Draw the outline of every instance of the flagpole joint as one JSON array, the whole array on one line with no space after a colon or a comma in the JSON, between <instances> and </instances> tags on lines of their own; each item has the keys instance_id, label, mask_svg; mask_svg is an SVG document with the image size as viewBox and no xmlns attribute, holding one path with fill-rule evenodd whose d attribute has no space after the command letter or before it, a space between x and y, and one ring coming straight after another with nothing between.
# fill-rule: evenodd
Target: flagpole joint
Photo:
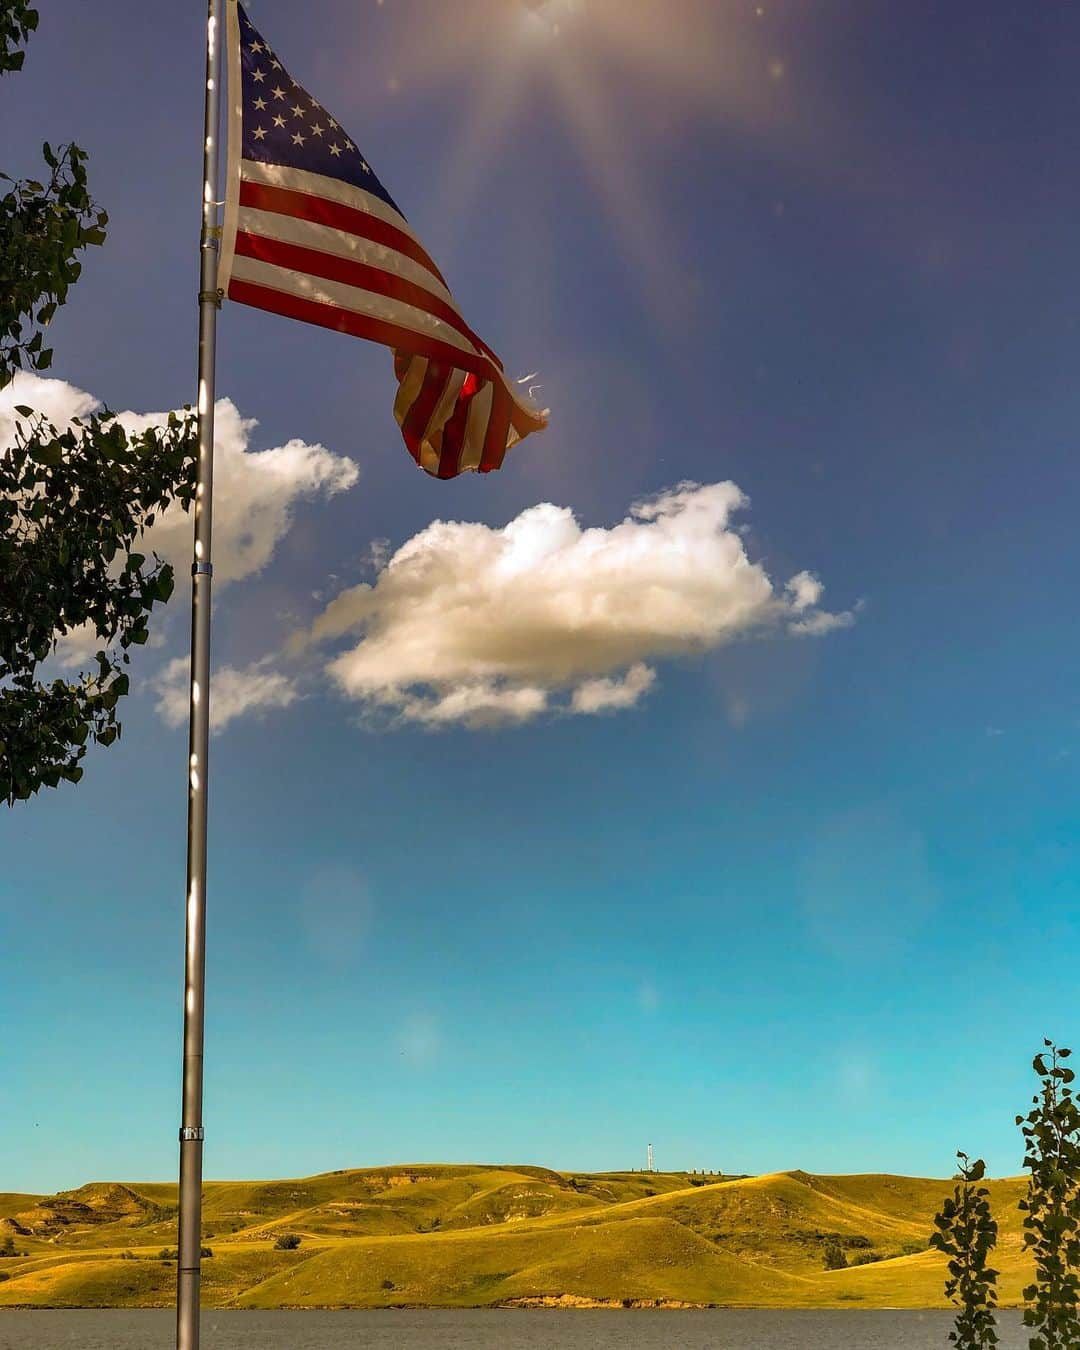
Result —
<instances>
[{"instance_id":1,"label":"flagpole joint","mask_svg":"<svg viewBox=\"0 0 1080 1350\"><path fill-rule=\"evenodd\" d=\"M198 304L210 303L214 305L217 310L221 308L224 297L224 290L220 288L210 290L200 290L198 294Z\"/></svg>"},{"instance_id":2,"label":"flagpole joint","mask_svg":"<svg viewBox=\"0 0 1080 1350\"><path fill-rule=\"evenodd\" d=\"M202 1142L205 1138L203 1126L185 1126L180 1128L179 1133L179 1138L180 1142Z\"/></svg>"},{"instance_id":3,"label":"flagpole joint","mask_svg":"<svg viewBox=\"0 0 1080 1350\"><path fill-rule=\"evenodd\" d=\"M199 561L192 564L191 572L193 577L201 575L213 577L213 565L209 562Z\"/></svg>"}]
</instances>

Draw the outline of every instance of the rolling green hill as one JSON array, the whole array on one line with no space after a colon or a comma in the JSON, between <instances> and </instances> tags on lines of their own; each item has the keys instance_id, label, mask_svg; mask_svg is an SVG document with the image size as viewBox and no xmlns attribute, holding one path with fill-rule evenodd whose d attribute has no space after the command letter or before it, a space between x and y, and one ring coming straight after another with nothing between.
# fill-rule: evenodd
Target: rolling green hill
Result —
<instances>
[{"instance_id":1,"label":"rolling green hill","mask_svg":"<svg viewBox=\"0 0 1080 1350\"><path fill-rule=\"evenodd\" d=\"M206 1306L279 1307L481 1306L499 1304L549 1304L926 1307L943 1305L944 1259L926 1249L932 1218L950 1182L884 1175L816 1176L798 1171L741 1179L679 1173L561 1173L539 1167L419 1164L335 1172L293 1181L207 1182L204 1193L204 1238L215 1254L203 1262ZM0 1194L0 1242L10 1236L20 1255L0 1260L0 1307L163 1306L175 1299L175 1262L160 1255L176 1243L176 1186L137 1182L91 1184L52 1196ZM1018 1204L1025 1182L1008 1179L989 1183L1001 1232L998 1257L1003 1304L1017 1303L1030 1274L1022 1249ZM849 1268L825 1272L822 1257L826 1242L837 1242L847 1253ZM298 1250L278 1250L274 1242L285 1232L301 1236Z\"/></svg>"}]
</instances>

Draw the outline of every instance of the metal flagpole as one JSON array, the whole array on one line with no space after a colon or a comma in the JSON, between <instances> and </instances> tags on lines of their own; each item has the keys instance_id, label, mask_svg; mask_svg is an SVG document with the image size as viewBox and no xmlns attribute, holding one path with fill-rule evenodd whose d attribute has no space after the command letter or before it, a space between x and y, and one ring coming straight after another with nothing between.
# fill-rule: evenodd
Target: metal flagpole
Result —
<instances>
[{"instance_id":1,"label":"metal flagpole","mask_svg":"<svg viewBox=\"0 0 1080 1350\"><path fill-rule=\"evenodd\" d=\"M219 228L217 222L218 144L223 0L207 0L206 72L199 308L197 421L198 431L197 489L194 510L188 788L187 883L182 1100L180 1137L177 1317L177 1350L198 1350L200 1338L201 1221L203 1142L202 1110L205 985L205 929L211 591L211 558L216 322L221 299L218 289Z\"/></svg>"}]
</instances>

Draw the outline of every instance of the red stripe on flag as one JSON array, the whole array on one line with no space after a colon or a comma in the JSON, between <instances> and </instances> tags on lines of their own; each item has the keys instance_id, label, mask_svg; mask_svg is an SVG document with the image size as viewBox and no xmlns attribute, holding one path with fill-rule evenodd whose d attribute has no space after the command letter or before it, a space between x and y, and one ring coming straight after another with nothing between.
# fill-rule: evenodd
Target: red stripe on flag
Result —
<instances>
[{"instance_id":1,"label":"red stripe on flag","mask_svg":"<svg viewBox=\"0 0 1080 1350\"><path fill-rule=\"evenodd\" d=\"M477 470L482 473L498 469L501 465L506 452L510 425L511 397L509 392L502 381L495 381L493 391L493 400L481 460Z\"/></svg>"},{"instance_id":2,"label":"red stripe on flag","mask_svg":"<svg viewBox=\"0 0 1080 1350\"><path fill-rule=\"evenodd\" d=\"M362 315L334 304L307 299L267 286L234 278L229 283L228 296L231 300L275 313L427 357L470 372L480 379L494 379L497 374L488 357L472 355L452 345L418 333L396 324Z\"/></svg>"},{"instance_id":3,"label":"red stripe on flag","mask_svg":"<svg viewBox=\"0 0 1080 1350\"><path fill-rule=\"evenodd\" d=\"M344 284L405 303L432 315L455 330L479 351L487 351L486 345L471 330L454 308L422 287L372 265L349 260L318 250L238 230L235 245L236 255L251 258L298 273L304 273Z\"/></svg>"},{"instance_id":4,"label":"red stripe on flag","mask_svg":"<svg viewBox=\"0 0 1080 1350\"><path fill-rule=\"evenodd\" d=\"M471 401L471 396L475 391L477 386L475 382L467 379L459 396L455 411L445 426L441 448L437 477L447 479L457 476L464 443L464 438Z\"/></svg>"},{"instance_id":5,"label":"red stripe on flag","mask_svg":"<svg viewBox=\"0 0 1080 1350\"><path fill-rule=\"evenodd\" d=\"M444 390L451 371L439 362L430 362L420 390L401 426L402 435L413 457L420 463L420 448L427 425Z\"/></svg>"},{"instance_id":6,"label":"red stripe on flag","mask_svg":"<svg viewBox=\"0 0 1080 1350\"><path fill-rule=\"evenodd\" d=\"M362 210L296 190L254 183L241 179L239 201L240 205L284 215L341 230L394 249L426 268L446 287L445 281L434 262L422 247L411 235L374 215Z\"/></svg>"}]
</instances>

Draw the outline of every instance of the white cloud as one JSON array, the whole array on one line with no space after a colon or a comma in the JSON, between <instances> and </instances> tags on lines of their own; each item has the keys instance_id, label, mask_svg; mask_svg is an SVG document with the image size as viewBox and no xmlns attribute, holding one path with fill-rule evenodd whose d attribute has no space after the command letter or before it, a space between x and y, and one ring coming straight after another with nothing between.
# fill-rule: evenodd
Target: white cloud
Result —
<instances>
[{"instance_id":1,"label":"white cloud","mask_svg":"<svg viewBox=\"0 0 1080 1350\"><path fill-rule=\"evenodd\" d=\"M823 583L804 570L777 590L762 565L751 561L730 517L749 502L733 482L707 485L685 483L633 506L628 517L612 528L582 529L570 510L545 503L529 508L500 530L476 523L435 521L392 554L373 584L357 585L338 596L316 621L309 638L320 643L358 632L361 640L329 662L327 670L345 695L397 717L430 725L523 722L548 711L588 714L634 706L656 682L650 661L705 651L745 637L780 632L820 635L853 622L853 613L834 614L818 609Z\"/></svg>"},{"instance_id":2,"label":"white cloud","mask_svg":"<svg viewBox=\"0 0 1080 1350\"><path fill-rule=\"evenodd\" d=\"M216 402L214 522L213 556L216 587L252 576L265 567L290 526L295 505L303 498L329 497L352 487L358 479L358 467L349 459L333 454L322 446L294 439L281 446L252 451L250 444L257 421L243 417L227 397ZM60 429L100 407L95 397L61 380L47 379L23 372L0 395L0 452L14 441L16 419L14 406L25 404L44 414ZM165 510L141 539L140 551L158 554L173 565L179 580L187 574L192 552L192 517L177 505ZM78 629L65 636L56 652L61 665L84 665L101 644L91 629ZM130 433L164 422L166 414L124 412L118 418Z\"/></svg>"},{"instance_id":3,"label":"white cloud","mask_svg":"<svg viewBox=\"0 0 1080 1350\"><path fill-rule=\"evenodd\" d=\"M215 440L213 554L215 587L261 572L290 526L294 505L303 498L329 497L353 487L360 475L356 465L347 458L336 455L319 445L293 439L282 445L255 452L248 447L258 421L242 417L230 399L223 398L215 404ZM192 518L175 505L164 512L142 539L146 547L172 562L181 576L190 562L192 543ZM119 418L130 431L138 431L163 420L163 414L138 415L124 412Z\"/></svg>"},{"instance_id":4,"label":"white cloud","mask_svg":"<svg viewBox=\"0 0 1080 1350\"><path fill-rule=\"evenodd\" d=\"M640 662L634 664L622 679L601 677L584 681L574 689L571 700L572 711L584 714L612 711L632 707L651 689L655 682L655 671Z\"/></svg>"},{"instance_id":5,"label":"white cloud","mask_svg":"<svg viewBox=\"0 0 1080 1350\"><path fill-rule=\"evenodd\" d=\"M788 624L788 631L794 635L813 636L822 636L830 632L849 627L854 623L856 609L839 613L816 612L805 618L800 618Z\"/></svg>"},{"instance_id":6,"label":"white cloud","mask_svg":"<svg viewBox=\"0 0 1080 1350\"><path fill-rule=\"evenodd\" d=\"M790 596L793 609L797 612L802 612L818 604L824 589L820 580L807 571L802 571L794 576L786 583L785 590Z\"/></svg>"},{"instance_id":7,"label":"white cloud","mask_svg":"<svg viewBox=\"0 0 1080 1350\"><path fill-rule=\"evenodd\" d=\"M62 380L42 377L29 372L18 372L13 381L0 391L0 448L6 449L14 443L17 417L14 411L16 406L27 405L44 416L61 430L75 417L85 417L99 406L97 399Z\"/></svg>"},{"instance_id":8,"label":"white cloud","mask_svg":"<svg viewBox=\"0 0 1080 1350\"><path fill-rule=\"evenodd\" d=\"M270 709L287 707L301 696L295 682L284 674L270 669L266 659L242 669L224 667L214 672L211 679L210 724L212 731L220 731L230 722L247 713L264 713ZM179 727L187 722L189 710L189 658L185 656L170 661L159 673L154 683L158 693L157 710L170 726Z\"/></svg>"}]
</instances>

